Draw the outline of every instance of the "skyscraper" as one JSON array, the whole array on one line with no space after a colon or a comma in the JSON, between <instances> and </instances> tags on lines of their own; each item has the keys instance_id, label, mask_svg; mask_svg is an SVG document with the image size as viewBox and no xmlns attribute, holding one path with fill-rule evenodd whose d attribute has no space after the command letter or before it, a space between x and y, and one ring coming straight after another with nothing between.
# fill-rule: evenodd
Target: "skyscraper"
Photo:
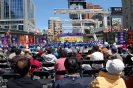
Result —
<instances>
[{"instance_id":1,"label":"skyscraper","mask_svg":"<svg viewBox=\"0 0 133 88\"><path fill-rule=\"evenodd\" d=\"M124 29L128 29L126 28L130 29L133 29L133 0L122 0L122 11L123 21L123 25ZM119 9L118 8L118 10L119 10Z\"/></svg>"},{"instance_id":2,"label":"skyscraper","mask_svg":"<svg viewBox=\"0 0 133 88\"><path fill-rule=\"evenodd\" d=\"M0 0L0 27L3 28L8 28L6 29L10 28L8 29L18 30L27 31L27 29L32 29L36 28L35 17L35 8L34 4L32 0Z\"/></svg>"}]
</instances>

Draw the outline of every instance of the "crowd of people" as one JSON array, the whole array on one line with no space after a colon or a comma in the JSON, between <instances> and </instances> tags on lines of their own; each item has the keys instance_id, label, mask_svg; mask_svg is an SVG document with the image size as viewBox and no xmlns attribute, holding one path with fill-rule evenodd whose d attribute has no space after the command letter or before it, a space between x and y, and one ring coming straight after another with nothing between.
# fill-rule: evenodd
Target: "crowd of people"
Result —
<instances>
[{"instance_id":1,"label":"crowd of people","mask_svg":"<svg viewBox=\"0 0 133 88\"><path fill-rule=\"evenodd\" d=\"M6 49L0 48L0 60L7 60L11 62L11 64L15 65L14 73L15 72L21 75L17 78L11 78L7 83L7 88L31 88L29 87L36 88L42 88L43 85L35 80L31 79L30 74L31 73L35 71L39 71L41 69L45 70L43 71L48 71L52 70L54 71L63 70L67 71L65 75L56 75L55 77L56 81L53 83L52 88L132 88L133 79L132 75L133 77L132 71L128 71L131 73L125 73L124 70L125 67L133 65L133 45L116 45L116 43L112 44L114 45L109 45L106 41L104 44L96 44L92 46L88 45L80 46L59 46L55 48L47 46L44 47L40 46L28 47L30 48L24 47L17 48L15 47L9 47ZM89 82L81 76L78 72L79 68L83 69L81 70L85 70L98 69L105 68L106 71L100 71L96 78L90 82ZM106 65L100 64L91 64L93 65L87 64L82 64L82 60L83 62L85 60L92 61L96 61L101 60L105 61ZM54 63L54 67L45 67L41 68L41 64L45 62L46 63ZM33 64L37 66L37 68L30 68L31 64ZM81 62L80 66L79 62Z\"/></svg>"}]
</instances>

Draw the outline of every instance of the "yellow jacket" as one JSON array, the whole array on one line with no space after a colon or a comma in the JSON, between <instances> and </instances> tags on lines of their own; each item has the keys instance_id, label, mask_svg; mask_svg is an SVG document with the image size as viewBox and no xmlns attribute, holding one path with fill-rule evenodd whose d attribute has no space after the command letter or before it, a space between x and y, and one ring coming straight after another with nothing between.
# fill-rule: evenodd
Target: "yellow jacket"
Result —
<instances>
[{"instance_id":1,"label":"yellow jacket","mask_svg":"<svg viewBox=\"0 0 133 88\"><path fill-rule=\"evenodd\" d=\"M114 75L107 73L101 71L100 73L99 71L99 76L90 83L90 88L126 88L126 86L124 80L122 78L121 79L119 75Z\"/></svg>"}]
</instances>

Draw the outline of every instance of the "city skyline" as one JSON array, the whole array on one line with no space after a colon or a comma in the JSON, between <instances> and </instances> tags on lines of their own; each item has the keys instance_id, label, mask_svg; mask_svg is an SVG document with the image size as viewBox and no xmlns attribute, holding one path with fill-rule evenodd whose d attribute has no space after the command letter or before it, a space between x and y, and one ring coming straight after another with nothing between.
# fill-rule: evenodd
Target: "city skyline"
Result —
<instances>
[{"instance_id":1,"label":"city skyline","mask_svg":"<svg viewBox=\"0 0 133 88\"><path fill-rule=\"evenodd\" d=\"M36 28L39 29L47 29L48 23L48 19L51 17L60 17L62 19L69 19L69 15L67 13L66 15L62 14L54 14L54 8L61 8L59 9L64 8L68 8L68 4L67 0L58 0L56 3L55 0L39 0L39 3L38 0L33 0L34 3L36 8ZM113 7L118 7L122 6L121 4L121 0L86 0L87 3L92 3L96 5L99 5L105 9L108 10L108 8ZM64 26L67 26L67 24L64 24Z\"/></svg>"}]
</instances>

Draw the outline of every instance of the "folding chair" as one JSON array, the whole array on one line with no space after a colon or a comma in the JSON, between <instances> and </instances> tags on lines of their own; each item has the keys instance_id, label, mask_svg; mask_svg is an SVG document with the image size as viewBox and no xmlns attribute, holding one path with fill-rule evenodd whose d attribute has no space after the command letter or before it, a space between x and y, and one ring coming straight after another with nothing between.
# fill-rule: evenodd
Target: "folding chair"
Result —
<instances>
[{"instance_id":1,"label":"folding chair","mask_svg":"<svg viewBox=\"0 0 133 88\"><path fill-rule=\"evenodd\" d=\"M84 59L87 55L86 54L82 54L82 56Z\"/></svg>"},{"instance_id":2,"label":"folding chair","mask_svg":"<svg viewBox=\"0 0 133 88\"><path fill-rule=\"evenodd\" d=\"M99 64L100 65L101 64L102 66L102 63L104 68L105 66L105 61L103 60L97 60L92 62L94 63L92 64ZM102 69L100 68L99 68L97 69Z\"/></svg>"},{"instance_id":3,"label":"folding chair","mask_svg":"<svg viewBox=\"0 0 133 88\"><path fill-rule=\"evenodd\" d=\"M34 76L39 76L41 78L38 80L42 85L46 85L52 82L52 80L50 79L48 79L49 74L50 76L49 72L45 71L35 71L32 73L34 78ZM44 76L45 78L46 79L43 78Z\"/></svg>"},{"instance_id":4,"label":"folding chair","mask_svg":"<svg viewBox=\"0 0 133 88\"><path fill-rule=\"evenodd\" d=\"M20 75L16 73L5 73L2 75L2 79L3 79L2 85L6 85L7 80L9 80L11 78L18 78Z\"/></svg>"},{"instance_id":5,"label":"folding chair","mask_svg":"<svg viewBox=\"0 0 133 88\"><path fill-rule=\"evenodd\" d=\"M84 60L83 59L82 64L89 64L91 67L93 63L93 61L88 60Z\"/></svg>"},{"instance_id":6,"label":"folding chair","mask_svg":"<svg viewBox=\"0 0 133 88\"><path fill-rule=\"evenodd\" d=\"M59 70L54 73L57 75L65 75L66 73L66 71L64 70Z\"/></svg>"},{"instance_id":7,"label":"folding chair","mask_svg":"<svg viewBox=\"0 0 133 88\"><path fill-rule=\"evenodd\" d=\"M31 68L37 68L37 66L35 64L31 64Z\"/></svg>"},{"instance_id":8,"label":"folding chair","mask_svg":"<svg viewBox=\"0 0 133 88\"><path fill-rule=\"evenodd\" d=\"M90 70L84 70L82 73L82 77L96 77L96 73L98 73L100 71L96 69L92 69Z\"/></svg>"},{"instance_id":9,"label":"folding chair","mask_svg":"<svg viewBox=\"0 0 133 88\"><path fill-rule=\"evenodd\" d=\"M42 67L54 67L54 63L50 63L46 62L47 63L42 63ZM53 78L54 72L54 70L46 70L50 73L51 77L52 78Z\"/></svg>"},{"instance_id":10,"label":"folding chair","mask_svg":"<svg viewBox=\"0 0 133 88\"><path fill-rule=\"evenodd\" d=\"M0 63L7 63L7 60L0 60Z\"/></svg>"},{"instance_id":11,"label":"folding chair","mask_svg":"<svg viewBox=\"0 0 133 88\"><path fill-rule=\"evenodd\" d=\"M133 66L127 66L124 68L125 76L128 77L132 74L133 70Z\"/></svg>"}]
</instances>

